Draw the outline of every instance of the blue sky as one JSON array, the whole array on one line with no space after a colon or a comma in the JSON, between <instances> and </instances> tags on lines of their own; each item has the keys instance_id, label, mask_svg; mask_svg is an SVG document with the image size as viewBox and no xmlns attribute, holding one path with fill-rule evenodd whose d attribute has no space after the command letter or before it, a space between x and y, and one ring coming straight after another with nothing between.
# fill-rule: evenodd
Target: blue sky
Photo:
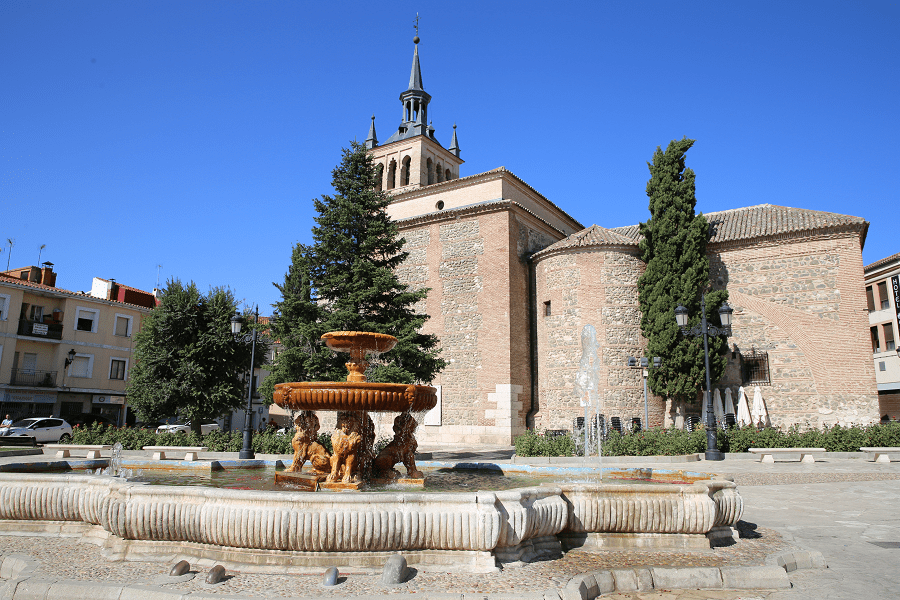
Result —
<instances>
[{"instance_id":1,"label":"blue sky","mask_svg":"<svg viewBox=\"0 0 900 600\"><path fill-rule=\"evenodd\" d=\"M380 140L386 140L401 120L399 96L408 83L415 13L420 12L420 59L437 138L447 147L456 122L465 176L505 166L584 224L614 227L647 220L647 164L655 148L683 135L698 140L686 159L697 175L698 210L705 212L768 203L855 215L871 221L863 256L866 265L898 251L897 142L900 134L900 1L812 2L390 2L100 1L56 2L6 0L0 3L0 69L2 118L0 122L0 266L10 257L5 238L15 238L10 267L21 266L46 260L55 263L60 288L87 291L94 275L149 290L171 277L196 281L201 288L225 285L267 315L289 263L292 244L310 241L314 197L331 192L331 172L351 139L365 140L372 113Z\"/></svg>"}]
</instances>

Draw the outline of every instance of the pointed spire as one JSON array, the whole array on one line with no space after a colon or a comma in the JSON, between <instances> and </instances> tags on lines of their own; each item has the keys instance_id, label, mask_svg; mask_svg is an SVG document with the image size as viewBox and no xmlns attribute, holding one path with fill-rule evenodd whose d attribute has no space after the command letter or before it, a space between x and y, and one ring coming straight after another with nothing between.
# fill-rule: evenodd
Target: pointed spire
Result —
<instances>
[{"instance_id":1,"label":"pointed spire","mask_svg":"<svg viewBox=\"0 0 900 600\"><path fill-rule=\"evenodd\" d=\"M372 149L378 145L377 137L375 130L375 117L374 114L371 118L371 123L369 132L368 136L365 141L365 148L368 150Z\"/></svg>"},{"instance_id":2,"label":"pointed spire","mask_svg":"<svg viewBox=\"0 0 900 600\"><path fill-rule=\"evenodd\" d=\"M451 144L448 150L458 158L460 157L460 149L458 143L456 131L457 126L454 122Z\"/></svg>"},{"instance_id":3,"label":"pointed spire","mask_svg":"<svg viewBox=\"0 0 900 600\"><path fill-rule=\"evenodd\" d=\"M424 91L418 53L418 37L414 38L415 47L414 54L408 89L406 91Z\"/></svg>"}]
</instances>

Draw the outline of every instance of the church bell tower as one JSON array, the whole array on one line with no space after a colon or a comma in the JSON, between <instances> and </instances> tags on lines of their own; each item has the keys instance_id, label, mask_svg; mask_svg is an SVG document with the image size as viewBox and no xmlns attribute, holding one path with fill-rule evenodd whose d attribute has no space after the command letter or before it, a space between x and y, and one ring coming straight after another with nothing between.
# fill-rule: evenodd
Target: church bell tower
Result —
<instances>
[{"instance_id":1,"label":"church bell tower","mask_svg":"<svg viewBox=\"0 0 900 600\"><path fill-rule=\"evenodd\" d=\"M403 191L418 188L459 178L459 168L462 163L455 124L450 149L444 148L435 137L435 130L428 118L428 107L432 97L424 89L418 50L419 38L417 34L414 38L414 52L408 87L399 96L402 107L402 115L399 127L383 144L379 145L375 131L374 116L364 145L370 152L381 176L381 189Z\"/></svg>"}]
</instances>

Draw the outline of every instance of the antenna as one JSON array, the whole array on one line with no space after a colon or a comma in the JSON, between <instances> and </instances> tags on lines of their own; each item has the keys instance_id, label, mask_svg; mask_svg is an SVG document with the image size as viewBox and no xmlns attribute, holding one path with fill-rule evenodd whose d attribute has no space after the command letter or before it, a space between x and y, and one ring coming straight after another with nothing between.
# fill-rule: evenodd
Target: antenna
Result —
<instances>
[{"instance_id":1,"label":"antenna","mask_svg":"<svg viewBox=\"0 0 900 600\"><path fill-rule=\"evenodd\" d=\"M15 242L14 238L7 238L7 242L9 246L8 260L7 267L7 272L9 269L10 262L11 256L11 251L15 244Z\"/></svg>"},{"instance_id":2,"label":"antenna","mask_svg":"<svg viewBox=\"0 0 900 600\"><path fill-rule=\"evenodd\" d=\"M41 244L39 248L39 259L37 264L40 265L41 263L41 257L42 251L46 246L46 244Z\"/></svg>"},{"instance_id":3,"label":"antenna","mask_svg":"<svg viewBox=\"0 0 900 600\"><path fill-rule=\"evenodd\" d=\"M159 289L159 278L160 270L162 266L163 265L159 264L157 266L157 277L156 288Z\"/></svg>"}]
</instances>

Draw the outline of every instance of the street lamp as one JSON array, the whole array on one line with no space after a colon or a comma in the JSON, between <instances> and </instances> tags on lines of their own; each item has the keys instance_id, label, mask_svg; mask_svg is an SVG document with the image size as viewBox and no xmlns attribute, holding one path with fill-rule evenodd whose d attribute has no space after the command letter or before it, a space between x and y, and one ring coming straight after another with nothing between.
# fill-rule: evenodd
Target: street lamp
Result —
<instances>
[{"instance_id":1,"label":"street lamp","mask_svg":"<svg viewBox=\"0 0 900 600\"><path fill-rule=\"evenodd\" d=\"M708 336L731 335L731 326L733 309L725 302L719 309L719 313L722 327L716 327L708 324L705 309L705 291L701 298L701 322L699 326L688 330L688 310L682 305L677 306L674 312L677 323L683 335L689 335L695 337L703 335L705 367L707 418L706 428L707 434L707 449L705 455L705 460L724 460L724 454L716 448L716 431L712 401L709 368Z\"/></svg>"},{"instance_id":2,"label":"street lamp","mask_svg":"<svg viewBox=\"0 0 900 600\"><path fill-rule=\"evenodd\" d=\"M254 459L255 455L252 449L252 431L251 427L252 409L253 377L253 372L255 360L255 350L257 339L257 331L255 327L251 333L242 336L240 335L243 318L237 311L231 320L231 330L236 340L251 341L251 359L250 366L247 405L245 413L245 421L243 433L243 446L239 454L239 459ZM258 323L258 305L255 309L254 320L254 324Z\"/></svg>"},{"instance_id":3,"label":"street lamp","mask_svg":"<svg viewBox=\"0 0 900 600\"><path fill-rule=\"evenodd\" d=\"M648 407L648 398L647 381L649 373L648 369L651 361L646 357L641 357L638 362L637 358L630 356L627 359L627 366L632 367L641 367L644 381L644 428L649 428ZM654 368L660 368L662 359L660 357L652 357L652 364Z\"/></svg>"}]
</instances>

